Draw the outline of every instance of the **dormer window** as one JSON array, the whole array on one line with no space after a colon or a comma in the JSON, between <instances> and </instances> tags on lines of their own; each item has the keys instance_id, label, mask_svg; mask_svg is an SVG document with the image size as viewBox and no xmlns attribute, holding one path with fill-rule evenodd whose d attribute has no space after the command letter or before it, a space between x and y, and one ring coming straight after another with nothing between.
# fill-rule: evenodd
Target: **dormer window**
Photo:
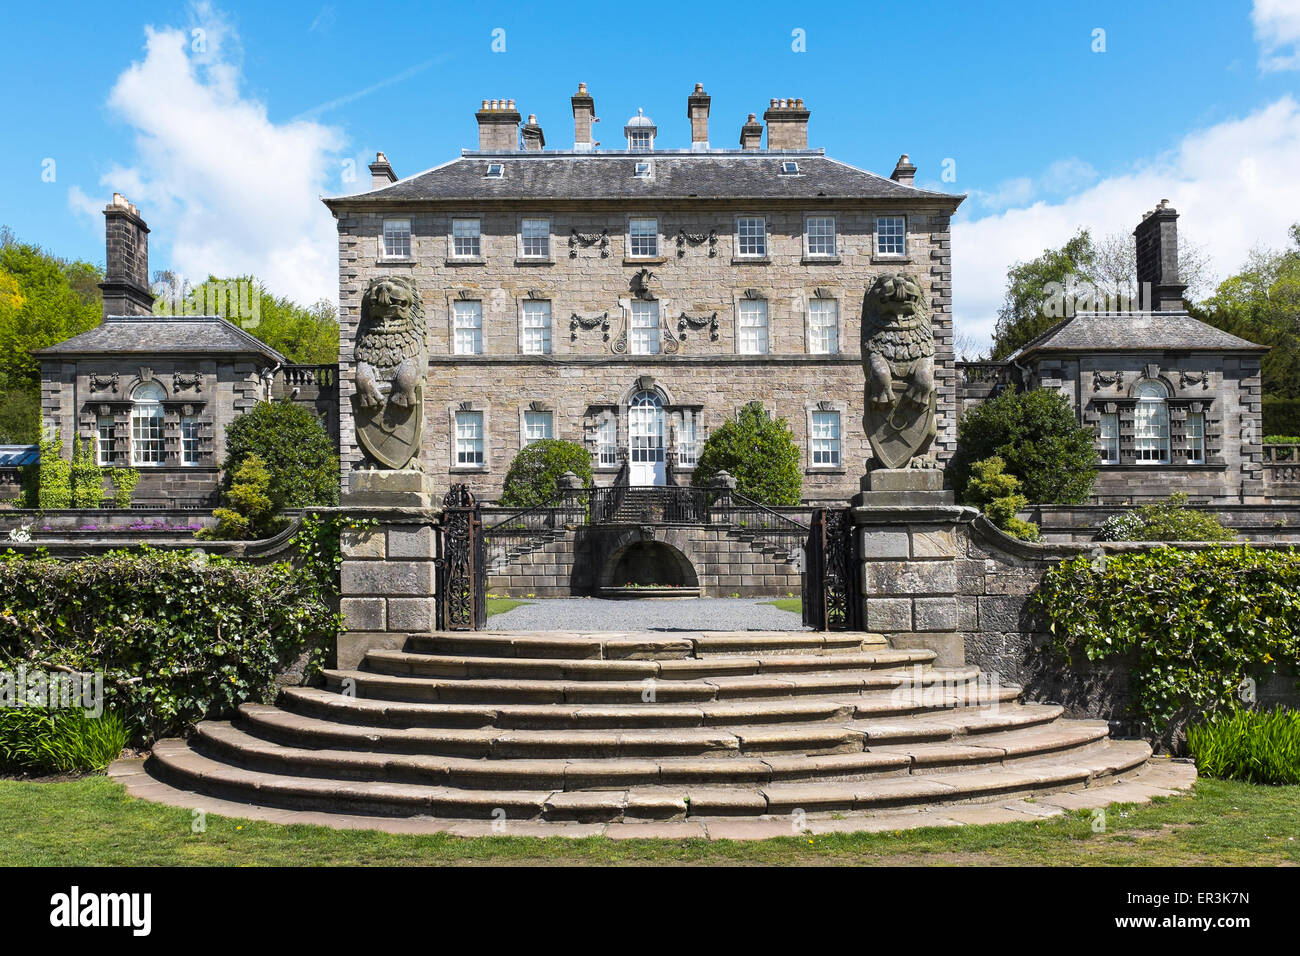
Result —
<instances>
[{"instance_id":1,"label":"dormer window","mask_svg":"<svg viewBox=\"0 0 1300 956\"><path fill-rule=\"evenodd\" d=\"M504 165L500 163L492 163L488 165L485 178L503 178L504 172Z\"/></svg>"},{"instance_id":2,"label":"dormer window","mask_svg":"<svg viewBox=\"0 0 1300 956\"><path fill-rule=\"evenodd\" d=\"M639 151L649 151L652 147L653 138L648 129L638 129L632 131L628 140L628 145L630 150Z\"/></svg>"},{"instance_id":3,"label":"dormer window","mask_svg":"<svg viewBox=\"0 0 1300 956\"><path fill-rule=\"evenodd\" d=\"M635 165L635 177L638 178L648 179L652 177L653 167L652 162L637 162Z\"/></svg>"},{"instance_id":4,"label":"dormer window","mask_svg":"<svg viewBox=\"0 0 1300 956\"><path fill-rule=\"evenodd\" d=\"M799 171L798 163L794 161L784 161L781 165L781 175L797 175Z\"/></svg>"},{"instance_id":5,"label":"dormer window","mask_svg":"<svg viewBox=\"0 0 1300 956\"><path fill-rule=\"evenodd\" d=\"M657 129L652 119L644 115L643 110L639 109L637 115L630 118L624 128L629 151L651 151L654 147L654 141Z\"/></svg>"}]
</instances>

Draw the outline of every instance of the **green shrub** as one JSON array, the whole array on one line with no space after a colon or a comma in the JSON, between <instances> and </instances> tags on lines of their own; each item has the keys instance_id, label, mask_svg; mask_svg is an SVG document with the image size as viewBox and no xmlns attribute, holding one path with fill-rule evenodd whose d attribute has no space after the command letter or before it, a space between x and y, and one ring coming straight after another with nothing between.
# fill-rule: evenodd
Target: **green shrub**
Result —
<instances>
[{"instance_id":1,"label":"green shrub","mask_svg":"<svg viewBox=\"0 0 1300 956\"><path fill-rule=\"evenodd\" d=\"M1206 722L1189 726L1187 734L1188 748L1201 774L1220 779L1234 779L1256 784L1289 785L1300 784L1300 711L1279 707L1267 712L1242 710L1217 715Z\"/></svg>"},{"instance_id":2,"label":"green shrub","mask_svg":"<svg viewBox=\"0 0 1300 956\"><path fill-rule=\"evenodd\" d=\"M1280 435L1270 435L1263 439L1263 444L1280 444L1295 445L1300 444L1300 437Z\"/></svg>"},{"instance_id":3,"label":"green shrub","mask_svg":"<svg viewBox=\"0 0 1300 956\"><path fill-rule=\"evenodd\" d=\"M800 465L800 453L787 421L783 418L773 419L759 402L753 402L741 409L736 419L725 423L710 434L701 451L692 479L693 486L707 486L718 472L725 471L736 479L739 493L767 505L786 506L799 505L802 499L802 471Z\"/></svg>"},{"instance_id":4,"label":"green shrub","mask_svg":"<svg viewBox=\"0 0 1300 956\"><path fill-rule=\"evenodd\" d=\"M1056 650L1068 656L1080 651L1090 660L1130 658L1137 710L1158 732L1193 715L1235 708L1244 679L1276 670L1283 661L1293 670L1300 657L1300 552L1241 547L1220 547L1192 550L1163 546L1140 552L1108 556L1096 563L1083 555L1048 568L1030 601L1045 614Z\"/></svg>"},{"instance_id":5,"label":"green shrub","mask_svg":"<svg viewBox=\"0 0 1300 956\"><path fill-rule=\"evenodd\" d=\"M958 424L958 450L952 461L953 485L959 497L964 495L974 462L1000 456L1008 472L1020 478L1022 492L1032 504L1072 504L1086 501L1096 478L1097 462L1093 432L1078 423L1068 400L1056 390L1035 389L1021 393L1009 390L967 411Z\"/></svg>"},{"instance_id":6,"label":"green shrub","mask_svg":"<svg viewBox=\"0 0 1300 956\"><path fill-rule=\"evenodd\" d=\"M271 474L261 457L255 454L248 456L242 461L232 483L223 496L226 506L215 508L213 514L218 523L215 527L198 532L197 537L210 540L244 540L271 537L284 523L277 517L269 493L272 480Z\"/></svg>"},{"instance_id":7,"label":"green shrub","mask_svg":"<svg viewBox=\"0 0 1300 956\"><path fill-rule=\"evenodd\" d=\"M253 454L261 458L271 477L267 491L274 513L290 508L337 505L339 500L339 462L334 444L319 419L308 408L288 402L261 402L226 427L227 455L223 465L226 489L230 488L245 460Z\"/></svg>"},{"instance_id":8,"label":"green shrub","mask_svg":"<svg viewBox=\"0 0 1300 956\"><path fill-rule=\"evenodd\" d=\"M99 508L104 496L103 482L104 478L103 471L96 461L94 440L83 440L78 436L74 441L74 449L70 469L70 475L72 491L72 506L76 508Z\"/></svg>"},{"instance_id":9,"label":"green shrub","mask_svg":"<svg viewBox=\"0 0 1300 956\"><path fill-rule=\"evenodd\" d=\"M38 774L67 774L102 770L119 757L128 742L128 733L120 715L106 712L98 717L90 717L80 708L64 709L10 707L0 709L0 769Z\"/></svg>"},{"instance_id":10,"label":"green shrub","mask_svg":"<svg viewBox=\"0 0 1300 956\"><path fill-rule=\"evenodd\" d=\"M71 465L62 458L62 441L52 435L43 436L39 444L38 507L43 510L72 508Z\"/></svg>"},{"instance_id":11,"label":"green shrub","mask_svg":"<svg viewBox=\"0 0 1300 956\"><path fill-rule=\"evenodd\" d=\"M505 477L500 503L503 507L528 508L554 504L559 500L560 492L558 480L568 470L582 479L584 487L590 487L592 480L591 455L583 445L568 441L552 439L541 439L522 448L512 461Z\"/></svg>"},{"instance_id":12,"label":"green shrub","mask_svg":"<svg viewBox=\"0 0 1300 956\"><path fill-rule=\"evenodd\" d=\"M1037 525L1019 518L1018 513L1026 507L1028 502L1024 495L1019 493L1021 482L1015 476L1005 473L1005 463L999 456L972 463L963 499L966 503L980 508L993 524L1012 537L1024 540L1039 540L1040 533Z\"/></svg>"},{"instance_id":13,"label":"green shrub","mask_svg":"<svg viewBox=\"0 0 1300 956\"><path fill-rule=\"evenodd\" d=\"M140 474L137 470L130 468L111 468L108 473L109 481L113 488L113 501L116 508L129 508L133 492L140 479Z\"/></svg>"},{"instance_id":14,"label":"green shrub","mask_svg":"<svg viewBox=\"0 0 1300 956\"><path fill-rule=\"evenodd\" d=\"M1285 398L1274 396L1265 396L1262 400L1262 430L1265 434L1300 435L1300 398Z\"/></svg>"},{"instance_id":15,"label":"green shrub","mask_svg":"<svg viewBox=\"0 0 1300 956\"><path fill-rule=\"evenodd\" d=\"M341 622L336 609L339 559L337 520L307 517L297 537L297 559L262 566L190 551L165 552L144 548L71 561L9 553L0 556L0 670L68 668L78 672L104 672L105 710L120 714L133 741L146 743L161 736L176 735L196 720L228 714L244 701L268 701L275 697L275 674L310 651L309 675L330 653Z\"/></svg>"},{"instance_id":16,"label":"green shrub","mask_svg":"<svg viewBox=\"0 0 1300 956\"><path fill-rule=\"evenodd\" d=\"M1221 524L1215 516L1205 511L1187 507L1187 494L1179 492L1172 495L1167 501L1142 507L1107 518L1097 536L1100 541L1195 542L1229 541L1235 537L1234 532Z\"/></svg>"}]
</instances>

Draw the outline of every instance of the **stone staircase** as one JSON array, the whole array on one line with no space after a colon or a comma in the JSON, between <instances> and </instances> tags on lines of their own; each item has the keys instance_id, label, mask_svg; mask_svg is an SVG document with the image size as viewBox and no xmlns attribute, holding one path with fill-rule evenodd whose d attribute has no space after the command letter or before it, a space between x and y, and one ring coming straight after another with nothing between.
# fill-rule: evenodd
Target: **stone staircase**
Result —
<instances>
[{"instance_id":1,"label":"stone staircase","mask_svg":"<svg viewBox=\"0 0 1300 956\"><path fill-rule=\"evenodd\" d=\"M831 814L997 800L1106 783L1141 770L1152 752L1144 742L1109 740L1104 721L1063 720L1060 706L1019 703L1019 688L988 686L974 667L936 668L931 650L893 649L878 635L796 632L583 634L455 633L412 635L404 650L372 650L357 671L329 670L324 688L286 688L277 706L243 705L234 720L201 722L188 740L160 740L145 767L149 774L169 786L216 798L270 807L439 819L627 822Z\"/></svg>"}]
</instances>

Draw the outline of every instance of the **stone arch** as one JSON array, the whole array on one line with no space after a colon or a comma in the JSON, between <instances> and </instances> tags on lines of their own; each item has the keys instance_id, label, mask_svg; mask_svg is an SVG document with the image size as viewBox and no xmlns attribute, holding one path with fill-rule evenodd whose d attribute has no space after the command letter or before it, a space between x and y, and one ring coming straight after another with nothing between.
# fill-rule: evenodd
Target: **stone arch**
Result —
<instances>
[{"instance_id":1,"label":"stone arch","mask_svg":"<svg viewBox=\"0 0 1300 956\"><path fill-rule=\"evenodd\" d=\"M678 404L667 386L650 374L644 374L639 376L624 390L619 399L619 406L626 407L630 400L641 392L652 392L658 395L660 399L665 406Z\"/></svg>"},{"instance_id":2,"label":"stone arch","mask_svg":"<svg viewBox=\"0 0 1300 956\"><path fill-rule=\"evenodd\" d=\"M699 588L698 562L688 553L691 549L688 542L675 536L673 541L661 540L654 532L628 531L611 543L599 573L599 587L619 587L629 583L649 585L654 584Z\"/></svg>"}]
</instances>

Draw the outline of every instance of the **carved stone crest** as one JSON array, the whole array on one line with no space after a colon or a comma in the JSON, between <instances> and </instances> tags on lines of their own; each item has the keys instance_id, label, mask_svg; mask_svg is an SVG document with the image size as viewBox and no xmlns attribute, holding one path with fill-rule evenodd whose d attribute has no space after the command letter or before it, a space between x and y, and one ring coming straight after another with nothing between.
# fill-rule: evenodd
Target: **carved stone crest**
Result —
<instances>
[{"instance_id":1,"label":"carved stone crest","mask_svg":"<svg viewBox=\"0 0 1300 956\"><path fill-rule=\"evenodd\" d=\"M423 427L423 387L428 365L426 334L420 294L412 281L402 276L382 276L371 280L363 297L356 349L354 412L359 443L380 463L391 468L404 468L418 454Z\"/></svg>"},{"instance_id":2,"label":"carved stone crest","mask_svg":"<svg viewBox=\"0 0 1300 956\"><path fill-rule=\"evenodd\" d=\"M652 286L657 278L656 274L649 269L643 267L633 274L630 280L630 290L637 299L646 300L652 300L656 298Z\"/></svg>"},{"instance_id":3,"label":"carved stone crest","mask_svg":"<svg viewBox=\"0 0 1300 956\"><path fill-rule=\"evenodd\" d=\"M934 373L935 344L924 291L917 279L902 272L878 277L863 297L862 352L866 381L863 426L877 461L883 468L896 469L923 465L921 458L937 434Z\"/></svg>"}]
</instances>

